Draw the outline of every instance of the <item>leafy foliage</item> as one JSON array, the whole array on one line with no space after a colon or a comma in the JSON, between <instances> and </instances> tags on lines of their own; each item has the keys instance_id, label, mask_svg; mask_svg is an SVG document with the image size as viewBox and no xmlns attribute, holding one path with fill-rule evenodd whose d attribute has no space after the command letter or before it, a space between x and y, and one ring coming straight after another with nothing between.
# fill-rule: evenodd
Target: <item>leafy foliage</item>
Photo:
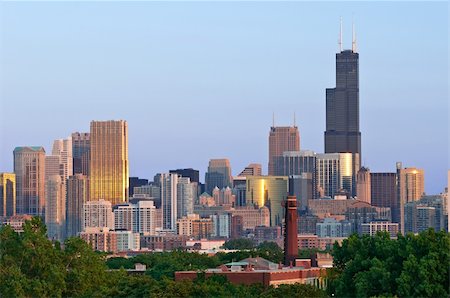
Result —
<instances>
[{"instance_id":1,"label":"leafy foliage","mask_svg":"<svg viewBox=\"0 0 450 298\"><path fill-rule=\"evenodd\" d=\"M231 249L243 250L248 249L252 249L255 247L255 243L250 239L244 238L240 238L236 239L232 239L227 241L223 244L223 248L233 250Z\"/></svg>"},{"instance_id":2,"label":"leafy foliage","mask_svg":"<svg viewBox=\"0 0 450 298\"><path fill-rule=\"evenodd\" d=\"M449 293L449 288L450 240L449 234L443 231L436 233L432 228L417 235L409 234L405 236L399 235L397 240L390 239L388 233L380 233L373 237L352 235L340 245L336 243L333 250L335 268L328 271L329 284L327 290L330 295L352 297L395 296L404 297L447 297Z\"/></svg>"}]
</instances>

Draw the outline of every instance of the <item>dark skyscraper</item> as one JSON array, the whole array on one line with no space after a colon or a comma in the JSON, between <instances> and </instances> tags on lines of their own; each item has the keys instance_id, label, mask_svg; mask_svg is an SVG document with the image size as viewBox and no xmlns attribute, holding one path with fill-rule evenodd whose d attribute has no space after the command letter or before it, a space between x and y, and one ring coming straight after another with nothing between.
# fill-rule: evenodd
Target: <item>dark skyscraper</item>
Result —
<instances>
[{"instance_id":1,"label":"dark skyscraper","mask_svg":"<svg viewBox=\"0 0 450 298\"><path fill-rule=\"evenodd\" d=\"M88 177L90 172L89 170L90 148L90 133L82 133L76 132L72 134L72 144L73 166L73 174L82 174Z\"/></svg>"},{"instance_id":2,"label":"dark skyscraper","mask_svg":"<svg viewBox=\"0 0 450 298\"><path fill-rule=\"evenodd\" d=\"M361 159L361 133L359 130L359 55L356 51L355 38L353 42L352 50L342 50L336 54L336 87L326 89L326 120L325 143L325 153L339 153L343 152L350 153L359 153L359 162Z\"/></svg>"}]
</instances>

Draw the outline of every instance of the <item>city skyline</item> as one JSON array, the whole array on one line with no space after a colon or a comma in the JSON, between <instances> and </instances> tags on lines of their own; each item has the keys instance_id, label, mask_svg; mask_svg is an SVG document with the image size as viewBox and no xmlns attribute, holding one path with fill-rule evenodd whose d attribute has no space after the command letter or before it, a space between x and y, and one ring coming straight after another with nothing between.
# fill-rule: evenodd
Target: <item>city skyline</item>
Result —
<instances>
[{"instance_id":1,"label":"city skyline","mask_svg":"<svg viewBox=\"0 0 450 298\"><path fill-rule=\"evenodd\" d=\"M333 86L340 14L344 20L344 49L350 48L351 16L343 9L333 13L325 12L314 24L330 17L319 29L319 33L308 35L304 27L308 20L305 10L336 5L296 3L290 4L237 4L244 12L238 12L234 20L245 25L233 45L242 42L242 54L228 46L223 52L202 52L199 58L195 53L197 46L188 45L183 52L168 47L196 37L205 42L208 49L215 49L219 40L214 34L216 30L225 41L233 41L229 34L238 30L234 25L229 32L220 28L228 24L233 4L201 4L220 17L216 22L207 16L192 23L192 19L199 16L186 3L178 6L189 8L185 16L188 28L183 30L175 23L166 34L180 38L165 44L163 36L155 35L169 55L159 52L145 43L140 43L138 33L131 33L146 21L154 25L168 25L162 19L152 20L147 17L161 10L166 13L177 5L148 4L130 5L123 14L129 17L140 7L152 7L154 11L144 10L136 21L127 27L110 30L88 18L88 24L97 24L92 35L87 32L88 40L102 33L116 35L125 52L109 47L111 41L103 40L107 44L95 43L91 50L84 45L74 46L75 50L83 50L87 60L109 56L91 67L95 71L84 80L79 77L83 70L73 65L83 56L75 56L66 63L60 52L43 73L38 57L49 63L49 57L39 51L45 49L45 43L36 42L29 34L37 33L37 38L60 37L63 43L54 45L64 52L72 43L58 34L59 30L48 26L58 19L65 29L80 30L73 27L75 19L61 20L68 14L55 4L40 5L62 13L30 31L16 23L15 16L27 16L37 21L18 5L1 3L4 27L12 28L12 33L2 32L0 51L4 57L12 57L12 61L2 60L0 111L0 171L12 172L12 150L18 146L44 146L48 154L53 140L69 136L74 132L88 132L90 120L126 120L130 127L130 175L149 179L155 174L177 168L192 168L200 170L202 178L210 158L228 158L235 176L248 164L254 162L263 164L263 173L267 172L267 138L274 111L276 126L292 125L295 111L303 148L324 153L323 134L325 127L325 88ZM438 37L449 30L441 27L445 19L439 12L439 5L413 5L413 9L400 4L357 4L354 9L360 64L360 120L364 152L362 165L370 168L371 172L395 172L395 161L401 161L407 167L423 168L425 172L425 189L428 194L444 191L448 166L448 138L429 139L429 135L448 136L446 109L448 96L444 59L446 47ZM380 10L392 8L383 21L392 26L392 32L385 32L386 24L380 24L380 28L373 30L373 16L365 21L368 6ZM106 76L105 68L120 70L125 65L113 60L122 58L128 62L133 51L138 51L138 60L132 60L131 68L114 76ZM394 87L388 84L398 76L393 61L412 73ZM29 57L20 52L13 58L11 51L27 42L38 50ZM415 25L406 13L419 14L419 7L430 10L434 20L425 16ZM276 9L268 17L273 30L266 33L260 17L271 7ZM246 37L256 46L267 46L245 65L245 60L253 49L246 41ZM397 35L406 37L401 46L386 42L384 47L380 47L381 40ZM83 14L86 7L101 8L101 4L87 4L83 5L67 4L75 9L74 15ZM312 68L302 57L314 49L313 58L325 61ZM150 66L155 63L159 72L144 72L136 63L140 59ZM289 7L297 8L298 21L293 12L279 25L274 24ZM17 123L16 104L27 104L23 111L24 127ZM180 94L168 90L174 82L171 77L184 70L184 79L174 85ZM182 58L190 58L202 63L189 72L183 67L190 66ZM39 118L32 112L55 109L53 117ZM164 66L155 60L155 56L166 62L177 54L183 56ZM256 24L247 24L243 18L253 6L258 9L248 17ZM223 76L212 71L208 63L224 67ZM421 26L416 32L423 40L418 44L408 32ZM149 78L166 86L158 89L156 82L146 89L145 84ZM377 43L370 39L371 29L382 36ZM137 48L125 47L129 33ZM393 22L394 12L401 8L407 9ZM213 31L199 26L212 21ZM288 29L288 34L277 37L278 29ZM66 72L69 80L59 79L54 76ZM94 109L86 111L82 106L92 102ZM413 27L404 29L399 25L402 20ZM386 128L397 128L392 131L393 137L386 135ZM255 74L267 67L266 77ZM109 7L111 14L120 15L116 8ZM435 56L421 54L426 48ZM212 73L216 75L209 80L200 81ZM112 94L119 89L122 100ZM115 20L111 17L102 20L109 24ZM192 26L200 31L197 35L190 31ZM406 49L410 50L409 56L399 54ZM427 93L430 99L417 101ZM175 8L173 18L182 12ZM50 49L50 54L58 54L57 49ZM422 92L410 91L411 85ZM386 65L375 66L380 61L385 61ZM247 96L251 98L246 103L241 100ZM143 55L146 49L152 49L148 55ZM244 68L232 70L240 64ZM225 8L223 13L214 8ZM135 90L134 83L143 91ZM174 102L180 109L173 109ZM156 33L148 28L150 35ZM109 86L113 93L106 92ZM70 111L64 114L64 107ZM282 74L288 69L289 75ZM30 74L23 72L29 68Z\"/></svg>"}]
</instances>

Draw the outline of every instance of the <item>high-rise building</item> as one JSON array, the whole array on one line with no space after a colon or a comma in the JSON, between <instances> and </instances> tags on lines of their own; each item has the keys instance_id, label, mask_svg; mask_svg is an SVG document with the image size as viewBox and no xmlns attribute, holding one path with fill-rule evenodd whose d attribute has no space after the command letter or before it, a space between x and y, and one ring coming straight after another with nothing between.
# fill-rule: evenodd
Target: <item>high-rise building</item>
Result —
<instances>
[{"instance_id":1,"label":"high-rise building","mask_svg":"<svg viewBox=\"0 0 450 298\"><path fill-rule=\"evenodd\" d=\"M66 139L58 139L54 141L52 151L52 156L59 156L60 170L59 174L61 178L62 183L65 184L68 177L73 175L73 167L72 140L70 136Z\"/></svg>"},{"instance_id":2,"label":"high-rise building","mask_svg":"<svg viewBox=\"0 0 450 298\"><path fill-rule=\"evenodd\" d=\"M183 177L185 177L189 178L191 183L194 182L199 183L199 171L191 168L185 168L187 169L182 169L170 170L169 173L175 173Z\"/></svg>"},{"instance_id":3,"label":"high-rise building","mask_svg":"<svg viewBox=\"0 0 450 298\"><path fill-rule=\"evenodd\" d=\"M244 169L238 176L246 177L249 176L261 176L262 174L262 168L261 164L253 163L252 163L245 167Z\"/></svg>"},{"instance_id":4,"label":"high-rise building","mask_svg":"<svg viewBox=\"0 0 450 298\"><path fill-rule=\"evenodd\" d=\"M148 179L142 179L138 177L130 177L129 180L129 197L133 197L134 191L134 187L139 187L148 185Z\"/></svg>"},{"instance_id":5,"label":"high-rise building","mask_svg":"<svg viewBox=\"0 0 450 298\"><path fill-rule=\"evenodd\" d=\"M370 171L369 169L365 167L361 167L357 174L357 199L368 203L371 204L371 182L370 177L371 179Z\"/></svg>"},{"instance_id":6,"label":"high-rise building","mask_svg":"<svg viewBox=\"0 0 450 298\"><path fill-rule=\"evenodd\" d=\"M227 187L232 187L232 179L231 168L230 163L228 159L211 159L209 162L208 170L205 176L206 192L212 195L212 191L216 186L220 189Z\"/></svg>"},{"instance_id":7,"label":"high-rise building","mask_svg":"<svg viewBox=\"0 0 450 298\"><path fill-rule=\"evenodd\" d=\"M400 206L397 194L396 177L396 173L370 173L371 189L371 205L378 207L387 207L391 208L392 217L392 221L396 223L400 223Z\"/></svg>"},{"instance_id":8,"label":"high-rise building","mask_svg":"<svg viewBox=\"0 0 450 298\"><path fill-rule=\"evenodd\" d=\"M0 173L0 217L12 216L16 215L16 175L13 173Z\"/></svg>"},{"instance_id":9,"label":"high-rise building","mask_svg":"<svg viewBox=\"0 0 450 298\"><path fill-rule=\"evenodd\" d=\"M246 200L248 205L252 205L260 207L267 206L270 211L270 225L273 226L281 225L283 218L283 210L282 203L288 193L288 177L284 176L254 176L252 177L247 177Z\"/></svg>"},{"instance_id":10,"label":"high-rise building","mask_svg":"<svg viewBox=\"0 0 450 298\"><path fill-rule=\"evenodd\" d=\"M16 147L13 152L14 156L14 172L16 175L16 210L17 214L28 214L34 216L45 216L45 151L43 147Z\"/></svg>"},{"instance_id":11,"label":"high-rise building","mask_svg":"<svg viewBox=\"0 0 450 298\"><path fill-rule=\"evenodd\" d=\"M156 235L156 229L160 228L157 223L156 209L152 200L142 200L134 204L122 204L114 206L114 222L116 230L126 230L131 231L135 233L139 233L149 235Z\"/></svg>"},{"instance_id":12,"label":"high-rise building","mask_svg":"<svg viewBox=\"0 0 450 298\"><path fill-rule=\"evenodd\" d=\"M304 172L300 175L293 175L289 176L289 186L288 188L290 196L295 196L297 199L297 207L299 210L306 211L308 207L308 200L314 199L314 195L315 191L313 187L313 174Z\"/></svg>"},{"instance_id":13,"label":"high-rise building","mask_svg":"<svg viewBox=\"0 0 450 298\"><path fill-rule=\"evenodd\" d=\"M434 196L423 196L420 200L412 201L405 203L404 208L404 233L412 232L413 233L419 233L428 229L432 228L436 231L440 231L441 229L445 229L444 224L445 222L443 214L443 201L442 196L436 195Z\"/></svg>"},{"instance_id":14,"label":"high-rise building","mask_svg":"<svg viewBox=\"0 0 450 298\"><path fill-rule=\"evenodd\" d=\"M179 176L177 186L177 218L191 214L194 212L194 193L196 192L197 184L191 183L189 177L183 177Z\"/></svg>"},{"instance_id":15,"label":"high-rise building","mask_svg":"<svg viewBox=\"0 0 450 298\"><path fill-rule=\"evenodd\" d=\"M92 121L90 129L91 150L90 151L90 200L98 200L103 199L111 202L113 205L122 203L126 201L128 197L129 179L128 144L128 126L126 121L120 120L118 121Z\"/></svg>"},{"instance_id":16,"label":"high-rise building","mask_svg":"<svg viewBox=\"0 0 450 298\"><path fill-rule=\"evenodd\" d=\"M97 201L88 201L83 204L83 232L88 228L102 228L106 227L110 229L114 229L114 215L112 210L112 206L111 201L99 200Z\"/></svg>"},{"instance_id":17,"label":"high-rise building","mask_svg":"<svg viewBox=\"0 0 450 298\"><path fill-rule=\"evenodd\" d=\"M246 177L244 176L238 176L233 178L233 190L232 190L235 197L235 206L245 206L246 204Z\"/></svg>"},{"instance_id":18,"label":"high-rise building","mask_svg":"<svg viewBox=\"0 0 450 298\"><path fill-rule=\"evenodd\" d=\"M73 174L82 174L89 177L90 170L89 172L90 154L90 133L86 133L74 132L71 137L72 139L73 168Z\"/></svg>"},{"instance_id":19,"label":"high-rise building","mask_svg":"<svg viewBox=\"0 0 450 298\"><path fill-rule=\"evenodd\" d=\"M47 227L47 234L50 239L61 241L65 239L65 235L66 203L65 188L60 175L55 175L48 177L45 184L46 188L45 190L46 202L45 223Z\"/></svg>"},{"instance_id":20,"label":"high-rise building","mask_svg":"<svg viewBox=\"0 0 450 298\"><path fill-rule=\"evenodd\" d=\"M358 158L358 165L361 165L361 133L359 129L359 55L356 51L356 45L354 41L352 50L342 50L342 46L339 53L336 53L336 87L326 89L326 130L324 134L325 140L325 153L340 153L344 152L358 154L353 157Z\"/></svg>"},{"instance_id":21,"label":"high-rise building","mask_svg":"<svg viewBox=\"0 0 450 298\"><path fill-rule=\"evenodd\" d=\"M161 194L161 198L162 220L162 228L165 230L176 230L176 221L178 217L177 211L178 209L177 205L178 201L177 195L178 193L177 189L179 176L176 174L169 174L165 173L160 175Z\"/></svg>"},{"instance_id":22,"label":"high-rise building","mask_svg":"<svg viewBox=\"0 0 450 298\"><path fill-rule=\"evenodd\" d=\"M316 176L318 197L328 196L329 197L333 197L339 190L345 190L349 195L354 196L356 195L356 169L359 168L359 164L353 164L358 162L359 159L352 156L355 154L347 153L327 153L325 154L317 154L316 165Z\"/></svg>"},{"instance_id":23,"label":"high-rise building","mask_svg":"<svg viewBox=\"0 0 450 298\"><path fill-rule=\"evenodd\" d=\"M268 175L275 176L275 158L282 155L285 151L300 151L300 136L299 131L297 126L281 127L277 127L276 128L274 124L270 129L269 138L269 152Z\"/></svg>"},{"instance_id":24,"label":"high-rise building","mask_svg":"<svg viewBox=\"0 0 450 298\"><path fill-rule=\"evenodd\" d=\"M414 168L402 168L402 163L398 161L397 166L398 191L400 206L400 219L401 231L403 235L405 232L405 225L404 227L405 220L404 213L405 209L404 207L406 203L416 201L420 199L424 194L424 172L422 169Z\"/></svg>"},{"instance_id":25,"label":"high-rise building","mask_svg":"<svg viewBox=\"0 0 450 298\"><path fill-rule=\"evenodd\" d=\"M66 190L67 188L66 213L66 236L69 237L77 236L82 230L83 226L83 206L89 199L89 178L82 174L76 174L69 177L67 181Z\"/></svg>"}]
</instances>

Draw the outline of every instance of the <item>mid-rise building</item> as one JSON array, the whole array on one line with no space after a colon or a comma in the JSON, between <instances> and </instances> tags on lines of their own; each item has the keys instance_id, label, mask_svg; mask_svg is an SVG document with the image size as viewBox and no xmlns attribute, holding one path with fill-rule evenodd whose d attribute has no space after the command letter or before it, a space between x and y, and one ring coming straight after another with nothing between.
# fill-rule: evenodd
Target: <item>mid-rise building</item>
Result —
<instances>
[{"instance_id":1,"label":"mid-rise building","mask_svg":"<svg viewBox=\"0 0 450 298\"><path fill-rule=\"evenodd\" d=\"M405 230L404 233L412 232L413 233L419 233L432 227L436 231L440 231L441 229L445 229L444 223L445 223L443 213L443 201L441 196L437 195L435 196L424 196L419 200L406 203L404 207L404 212L405 216L404 223Z\"/></svg>"},{"instance_id":2,"label":"mid-rise building","mask_svg":"<svg viewBox=\"0 0 450 298\"><path fill-rule=\"evenodd\" d=\"M125 230L130 231L134 233L138 233L148 235L156 235L156 230L161 228L157 222L157 211L152 200L141 200L133 204L130 203L117 205L113 207L114 217L114 226L116 230Z\"/></svg>"},{"instance_id":3,"label":"mid-rise building","mask_svg":"<svg viewBox=\"0 0 450 298\"><path fill-rule=\"evenodd\" d=\"M15 216L10 216L4 217L2 221L2 225L9 225L14 231L18 233L22 233L24 231L23 227L26 221L33 219L31 215L13 215Z\"/></svg>"},{"instance_id":4,"label":"mid-rise building","mask_svg":"<svg viewBox=\"0 0 450 298\"><path fill-rule=\"evenodd\" d=\"M244 168L244 170L238 175L239 177L256 176L261 176L262 174L262 168L261 164L256 163L252 163L250 164Z\"/></svg>"},{"instance_id":5,"label":"mid-rise building","mask_svg":"<svg viewBox=\"0 0 450 298\"><path fill-rule=\"evenodd\" d=\"M142 179L138 177L130 177L129 180L129 197L133 197L134 193L134 188L148 185L148 179Z\"/></svg>"},{"instance_id":6,"label":"mid-rise building","mask_svg":"<svg viewBox=\"0 0 450 298\"><path fill-rule=\"evenodd\" d=\"M305 172L300 175L293 175L289 176L289 195L296 196L297 200L297 206L299 210L303 211L307 210L308 206L308 201L314 198L314 193L316 193L314 187L314 183L313 174Z\"/></svg>"},{"instance_id":7,"label":"mid-rise building","mask_svg":"<svg viewBox=\"0 0 450 298\"><path fill-rule=\"evenodd\" d=\"M187 169L182 169L170 170L169 173L173 174L177 174L182 177L189 178L191 183L195 183L194 182L198 184L200 182L199 179L199 171L191 168L185 168Z\"/></svg>"},{"instance_id":8,"label":"mid-rise building","mask_svg":"<svg viewBox=\"0 0 450 298\"><path fill-rule=\"evenodd\" d=\"M90 200L98 200L103 199L112 203L112 205L123 203L128 199L129 177L128 144L128 126L126 121L121 120L119 121L92 121L90 126L90 139L91 143L90 158Z\"/></svg>"},{"instance_id":9,"label":"mid-rise building","mask_svg":"<svg viewBox=\"0 0 450 298\"><path fill-rule=\"evenodd\" d=\"M374 236L379 232L388 232L391 238L393 238L397 237L399 230L399 224L397 223L393 223L385 221L373 221L371 222L362 224L362 235L367 235Z\"/></svg>"},{"instance_id":10,"label":"mid-rise building","mask_svg":"<svg viewBox=\"0 0 450 298\"><path fill-rule=\"evenodd\" d=\"M133 196L136 195L146 195L149 197L151 197L155 204L156 208L160 209L161 207L161 188L158 181L158 185L151 184L138 187L134 188Z\"/></svg>"},{"instance_id":11,"label":"mid-rise building","mask_svg":"<svg viewBox=\"0 0 450 298\"><path fill-rule=\"evenodd\" d=\"M43 217L45 214L45 151L43 147L16 147L13 152L14 156L14 172L16 176L16 214L28 214L34 216L39 216Z\"/></svg>"},{"instance_id":12,"label":"mid-rise building","mask_svg":"<svg viewBox=\"0 0 450 298\"><path fill-rule=\"evenodd\" d=\"M265 206L269 208L271 217L270 224L272 226L281 225L284 213L283 212L282 202L286 197L288 193L288 177L284 176L254 176L252 177L247 177L246 199L247 205L251 205L261 207Z\"/></svg>"},{"instance_id":13,"label":"mid-rise building","mask_svg":"<svg viewBox=\"0 0 450 298\"><path fill-rule=\"evenodd\" d=\"M242 217L242 226L243 230L250 229L254 229L258 226L270 226L270 212L267 207L263 207L259 208L252 206L245 206L243 207L238 207L229 210L233 217L238 216Z\"/></svg>"},{"instance_id":14,"label":"mid-rise building","mask_svg":"<svg viewBox=\"0 0 450 298\"><path fill-rule=\"evenodd\" d=\"M13 173L0 173L0 217L7 217L16 215L16 175Z\"/></svg>"},{"instance_id":15,"label":"mid-rise building","mask_svg":"<svg viewBox=\"0 0 450 298\"><path fill-rule=\"evenodd\" d=\"M83 206L89 199L89 182L88 177L82 174L76 174L69 177L67 181L67 189L66 212L66 236L69 237L77 236L82 230L83 226L83 220L84 216L83 211Z\"/></svg>"},{"instance_id":16,"label":"mid-rise building","mask_svg":"<svg viewBox=\"0 0 450 298\"><path fill-rule=\"evenodd\" d=\"M339 221L339 223L336 219L332 218L325 218L323 222L320 222L316 224L316 234L317 236L322 238L327 237L347 237L352 233L352 229L351 224L349 221Z\"/></svg>"},{"instance_id":17,"label":"mid-rise building","mask_svg":"<svg viewBox=\"0 0 450 298\"><path fill-rule=\"evenodd\" d=\"M235 197L230 187L228 187L220 189L217 187L213 189L212 195L214 199L216 205L221 206L226 205L230 205L228 206L234 205L235 199Z\"/></svg>"},{"instance_id":18,"label":"mid-rise building","mask_svg":"<svg viewBox=\"0 0 450 298\"><path fill-rule=\"evenodd\" d=\"M212 194L212 190L216 187L220 189L227 187L232 187L232 175L230 163L228 159L211 159L209 162L208 170L205 176L205 187L207 193Z\"/></svg>"},{"instance_id":19,"label":"mid-rise building","mask_svg":"<svg viewBox=\"0 0 450 298\"><path fill-rule=\"evenodd\" d=\"M233 188L232 192L235 197L235 206L245 206L246 204L246 177L244 176L238 176L233 178Z\"/></svg>"},{"instance_id":20,"label":"mid-rise building","mask_svg":"<svg viewBox=\"0 0 450 298\"><path fill-rule=\"evenodd\" d=\"M275 165L275 161L276 157L282 156L283 153L287 151L300 151L300 136L298 128L294 123L294 126L282 127L278 127L274 125L270 128L269 137L268 176L276 176Z\"/></svg>"},{"instance_id":21,"label":"mid-rise building","mask_svg":"<svg viewBox=\"0 0 450 298\"><path fill-rule=\"evenodd\" d=\"M211 219L213 224L213 230L211 236L217 238L229 238L231 237L231 233L232 217L231 213L223 213L219 214L211 215Z\"/></svg>"},{"instance_id":22,"label":"mid-rise building","mask_svg":"<svg viewBox=\"0 0 450 298\"><path fill-rule=\"evenodd\" d=\"M114 215L112 209L112 205L110 201L100 200L96 201L88 201L83 204L83 231L90 227L97 228L102 228L106 227L110 229L114 229Z\"/></svg>"},{"instance_id":23,"label":"mid-rise building","mask_svg":"<svg viewBox=\"0 0 450 298\"><path fill-rule=\"evenodd\" d=\"M93 227L89 227L79 234L80 238L89 244L94 251L108 252L117 253L117 234L108 228L104 227L105 228Z\"/></svg>"},{"instance_id":24,"label":"mid-rise building","mask_svg":"<svg viewBox=\"0 0 450 298\"><path fill-rule=\"evenodd\" d=\"M135 233L131 231L123 230L118 230L111 232L116 235L117 252L128 251L139 251L140 249L140 237L139 233Z\"/></svg>"},{"instance_id":25,"label":"mid-rise building","mask_svg":"<svg viewBox=\"0 0 450 298\"><path fill-rule=\"evenodd\" d=\"M371 222L378 219L378 213L376 208L365 202L358 201L349 206L345 214L345 219L350 222L351 226L351 233L357 233L362 236L362 224Z\"/></svg>"}]
</instances>

